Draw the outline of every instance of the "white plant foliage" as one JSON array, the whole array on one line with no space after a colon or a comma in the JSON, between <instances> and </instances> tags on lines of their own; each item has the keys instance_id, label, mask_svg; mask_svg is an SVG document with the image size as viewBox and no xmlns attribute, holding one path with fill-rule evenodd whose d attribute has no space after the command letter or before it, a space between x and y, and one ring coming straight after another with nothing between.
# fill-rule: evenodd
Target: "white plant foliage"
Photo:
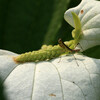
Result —
<instances>
[{"instance_id":1,"label":"white plant foliage","mask_svg":"<svg viewBox=\"0 0 100 100\"><path fill-rule=\"evenodd\" d=\"M77 46L83 50L81 51L83 51L94 46L99 45L100 45L100 1L92 0L82 0L82 1L77 7L71 8L65 12L64 17L67 22L73 27L74 27L74 23L72 15L72 12L75 12L78 16L80 19L82 26L82 39L80 41L80 45Z\"/></svg>"},{"instance_id":2,"label":"white plant foliage","mask_svg":"<svg viewBox=\"0 0 100 100\"><path fill-rule=\"evenodd\" d=\"M8 100L100 100L100 60L87 57L82 55L77 54L66 56L62 56L64 57L54 59L50 61L45 61L37 63L28 63L18 64L13 60L14 54L13 52L11 55L11 52L1 50L0 53L0 77L2 77L2 83L5 87L5 92L8 98ZM17 55L16 53L15 56Z\"/></svg>"}]
</instances>

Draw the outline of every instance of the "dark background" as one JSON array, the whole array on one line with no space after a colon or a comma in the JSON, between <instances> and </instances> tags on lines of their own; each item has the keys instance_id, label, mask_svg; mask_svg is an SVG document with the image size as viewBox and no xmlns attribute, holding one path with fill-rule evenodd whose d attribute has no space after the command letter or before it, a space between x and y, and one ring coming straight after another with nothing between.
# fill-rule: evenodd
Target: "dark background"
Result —
<instances>
[{"instance_id":1,"label":"dark background","mask_svg":"<svg viewBox=\"0 0 100 100\"><path fill-rule=\"evenodd\" d=\"M42 44L55 44L58 38L61 37L66 37L66 39L67 39L70 33L67 29L68 25L70 27L64 20L63 17L64 13L69 6L69 8L76 5L79 3L79 0L77 0L77 2L75 5L75 1L74 0L70 2L70 0L23 0L1 0L0 3L0 48L5 49L18 53L20 53L28 51L36 50L40 48Z\"/></svg>"},{"instance_id":2,"label":"dark background","mask_svg":"<svg viewBox=\"0 0 100 100\"><path fill-rule=\"evenodd\" d=\"M73 29L70 25L66 23L63 17L64 17L64 12L69 8L71 8L76 6L82 1L80 0L0 0L0 48L3 49L9 50L13 52L19 53L23 53L29 51L40 49L41 45L46 44L57 44L58 39L60 38L64 39L62 40L64 41L72 39L71 32ZM87 54L85 55L93 57L97 58L100 58L98 54L99 50L100 52L100 48L98 45L98 47L90 49L83 54Z\"/></svg>"}]
</instances>

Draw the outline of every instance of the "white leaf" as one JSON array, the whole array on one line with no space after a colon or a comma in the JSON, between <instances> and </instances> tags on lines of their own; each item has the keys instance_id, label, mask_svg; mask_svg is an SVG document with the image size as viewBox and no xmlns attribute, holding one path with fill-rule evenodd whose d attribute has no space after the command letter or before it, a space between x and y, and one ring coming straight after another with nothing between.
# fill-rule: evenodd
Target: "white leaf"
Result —
<instances>
[{"instance_id":1,"label":"white leaf","mask_svg":"<svg viewBox=\"0 0 100 100\"><path fill-rule=\"evenodd\" d=\"M94 46L99 45L100 45L100 19L99 21L100 17L100 1L92 0L82 0L82 2L76 7L70 9L65 12L64 17L67 22L72 26L75 27L74 24L74 23L73 19L72 14L71 12L75 12L78 16L80 19L82 27L82 38L79 43L81 44L77 46L83 50L81 51L83 51Z\"/></svg>"},{"instance_id":2,"label":"white leaf","mask_svg":"<svg viewBox=\"0 0 100 100\"><path fill-rule=\"evenodd\" d=\"M17 63L13 60L13 56L11 54L11 56L7 54L8 55L0 55L0 77L2 77L3 81L2 83L5 87L5 92L8 98L8 100L100 100L100 60L91 58L81 55L76 54L72 55L64 56L63 57L54 59L50 61L45 61L37 63L31 63L15 64ZM0 51L0 53L2 52L4 51Z\"/></svg>"},{"instance_id":3,"label":"white leaf","mask_svg":"<svg viewBox=\"0 0 100 100\"><path fill-rule=\"evenodd\" d=\"M10 51L0 49L0 56L3 55L17 55L17 54Z\"/></svg>"}]
</instances>

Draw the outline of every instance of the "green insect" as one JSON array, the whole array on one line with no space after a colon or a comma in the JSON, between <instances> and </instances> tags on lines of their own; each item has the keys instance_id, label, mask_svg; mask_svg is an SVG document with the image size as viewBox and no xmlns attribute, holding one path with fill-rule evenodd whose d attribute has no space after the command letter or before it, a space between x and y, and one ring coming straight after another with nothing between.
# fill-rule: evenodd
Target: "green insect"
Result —
<instances>
[{"instance_id":1,"label":"green insect","mask_svg":"<svg viewBox=\"0 0 100 100\"><path fill-rule=\"evenodd\" d=\"M49 46L45 45L42 46L40 50L29 52L22 54L16 57L14 57L14 59L17 63L32 62L36 62L40 61L49 60L60 56L66 54L72 53L79 52L79 50L74 50L77 45L78 44L81 37L81 23L79 17L73 12L72 11L73 21L74 19L75 28L72 32L72 34L73 38L75 39L68 42L66 41L67 42L63 42L60 38L58 41L59 44L54 46L50 45Z\"/></svg>"}]
</instances>

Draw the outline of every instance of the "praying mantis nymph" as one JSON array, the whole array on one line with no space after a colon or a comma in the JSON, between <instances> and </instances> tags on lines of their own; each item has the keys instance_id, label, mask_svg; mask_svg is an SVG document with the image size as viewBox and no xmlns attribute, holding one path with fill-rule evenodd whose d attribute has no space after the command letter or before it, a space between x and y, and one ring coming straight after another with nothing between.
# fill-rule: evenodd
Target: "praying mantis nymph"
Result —
<instances>
[{"instance_id":1,"label":"praying mantis nymph","mask_svg":"<svg viewBox=\"0 0 100 100\"><path fill-rule=\"evenodd\" d=\"M72 40L68 42L63 42L60 38L58 41L59 44L54 46L50 45L49 46L45 45L43 45L41 49L36 51L28 52L20 55L16 57L14 57L15 62L19 63L30 62L35 62L49 60L60 56L64 54L75 53L75 52L79 52L79 50L74 50L79 41L80 37L81 28L81 24L78 16L73 12L72 13L73 19L75 24L75 28L72 32L72 33L74 40ZM76 26L77 24L80 25L80 28L79 28Z\"/></svg>"},{"instance_id":2,"label":"praying mantis nymph","mask_svg":"<svg viewBox=\"0 0 100 100\"><path fill-rule=\"evenodd\" d=\"M70 49L64 42L63 43L61 39L58 40L59 45L51 46L46 46L44 50L43 48L37 51L30 52L23 54L20 55L14 58L14 60L18 63L31 62L35 62L48 60L61 56L62 54L66 54L80 51L78 50L74 50Z\"/></svg>"}]
</instances>

